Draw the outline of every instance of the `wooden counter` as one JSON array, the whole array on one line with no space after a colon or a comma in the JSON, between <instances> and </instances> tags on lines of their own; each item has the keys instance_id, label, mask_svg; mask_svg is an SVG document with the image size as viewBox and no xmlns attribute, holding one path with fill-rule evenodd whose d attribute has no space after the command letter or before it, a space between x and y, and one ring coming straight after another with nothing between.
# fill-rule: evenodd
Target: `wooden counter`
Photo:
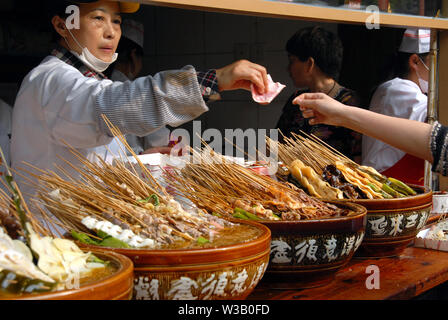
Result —
<instances>
[{"instance_id":1,"label":"wooden counter","mask_svg":"<svg viewBox=\"0 0 448 320\"><path fill-rule=\"evenodd\" d=\"M298 290L280 290L263 288L262 281L248 298L250 300L267 300L271 299L280 300L371 300L398 299L409 299L417 296L443 283L448 280L448 252L412 247L408 247L400 256L391 258L369 259L354 258L344 267L338 271L333 282L322 287ZM366 289L366 280L372 273L366 273L366 268L370 265L378 266L380 273L380 289Z\"/></svg>"}]
</instances>

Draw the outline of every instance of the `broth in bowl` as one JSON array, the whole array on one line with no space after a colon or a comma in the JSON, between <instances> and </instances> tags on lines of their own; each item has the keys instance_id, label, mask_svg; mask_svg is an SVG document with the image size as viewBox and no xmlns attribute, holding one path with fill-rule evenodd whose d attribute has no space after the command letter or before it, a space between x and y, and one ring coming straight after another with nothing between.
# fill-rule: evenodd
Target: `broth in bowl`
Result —
<instances>
[{"instance_id":1,"label":"broth in bowl","mask_svg":"<svg viewBox=\"0 0 448 320\"><path fill-rule=\"evenodd\" d=\"M190 242L184 241L177 241L172 244L160 247L160 249L166 250L175 249L187 249L210 248L216 248L239 244L241 244L252 241L256 239L261 236L262 232L260 229L251 225L235 223L231 226L226 227L216 232L216 233L211 240L205 238L195 241Z\"/></svg>"}]
</instances>

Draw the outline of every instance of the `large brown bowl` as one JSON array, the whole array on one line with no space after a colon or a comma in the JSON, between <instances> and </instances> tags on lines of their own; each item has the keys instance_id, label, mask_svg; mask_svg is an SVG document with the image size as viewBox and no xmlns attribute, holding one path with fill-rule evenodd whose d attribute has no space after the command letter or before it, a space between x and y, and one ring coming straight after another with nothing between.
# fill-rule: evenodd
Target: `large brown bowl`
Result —
<instances>
[{"instance_id":1,"label":"large brown bowl","mask_svg":"<svg viewBox=\"0 0 448 320\"><path fill-rule=\"evenodd\" d=\"M133 298L139 300L201 300L210 299L217 300L244 299L250 294L263 276L269 260L271 233L268 228L255 222L237 221L237 222L251 225L261 230L261 235L256 239L243 243L215 248L170 250L117 249L111 248L102 248L105 250L125 255L133 261L135 268L134 293Z\"/></svg>"},{"instance_id":2,"label":"large brown bowl","mask_svg":"<svg viewBox=\"0 0 448 320\"><path fill-rule=\"evenodd\" d=\"M363 241L355 256L368 258L375 257L387 257L399 255L415 238L417 234L425 225L430 213L432 205L432 191L420 186L411 185L412 188L417 191L418 195L402 198L389 199L359 200L348 200L366 207L367 211L367 218L366 233Z\"/></svg>"},{"instance_id":3,"label":"large brown bowl","mask_svg":"<svg viewBox=\"0 0 448 320\"><path fill-rule=\"evenodd\" d=\"M103 250L92 249L91 252L104 261L108 261L114 265L117 269L113 274L105 278L83 285L78 289L66 290L40 294L30 294L15 296L0 297L0 300L131 300L133 289L134 270L132 262L129 258L120 254L112 252L107 252Z\"/></svg>"},{"instance_id":4,"label":"large brown bowl","mask_svg":"<svg viewBox=\"0 0 448 320\"><path fill-rule=\"evenodd\" d=\"M272 236L270 260L266 274L259 286L268 286L272 288L287 289L307 288L325 285L333 280L336 272L349 261L363 240L366 221L366 209L359 205L347 202L325 201L343 208L347 208L353 211L353 215L342 217L312 220L290 221L264 221L260 222L271 230Z\"/></svg>"}]
</instances>

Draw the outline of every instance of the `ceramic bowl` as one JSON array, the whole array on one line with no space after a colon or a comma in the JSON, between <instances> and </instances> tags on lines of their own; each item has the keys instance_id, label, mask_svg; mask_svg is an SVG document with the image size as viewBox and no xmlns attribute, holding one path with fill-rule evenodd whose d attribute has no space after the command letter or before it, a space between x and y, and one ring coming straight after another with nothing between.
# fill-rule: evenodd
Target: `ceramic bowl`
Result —
<instances>
[{"instance_id":1,"label":"ceramic bowl","mask_svg":"<svg viewBox=\"0 0 448 320\"><path fill-rule=\"evenodd\" d=\"M432 191L428 190L421 186L411 185L412 188L417 191L418 195L403 198L364 200L349 200L367 208L367 218L366 233L363 241L359 249L356 254L357 257L387 257L399 255L415 238L418 232L425 226L431 210L432 204Z\"/></svg>"},{"instance_id":2,"label":"ceramic bowl","mask_svg":"<svg viewBox=\"0 0 448 320\"><path fill-rule=\"evenodd\" d=\"M78 289L73 289L40 294L30 294L13 297L0 298L0 300L4 299L11 300L129 300L132 298L133 288L134 270L132 261L125 256L114 252L109 252L102 250L92 249L91 252L101 259L110 262L117 269L113 274L103 279L97 280L83 285Z\"/></svg>"},{"instance_id":3,"label":"ceramic bowl","mask_svg":"<svg viewBox=\"0 0 448 320\"><path fill-rule=\"evenodd\" d=\"M265 276L259 286L267 286L271 288L288 289L307 288L321 286L332 281L336 272L349 261L363 240L366 221L366 209L359 205L347 202L327 201L340 207L350 209L354 212L351 216L313 220L291 221L262 221L261 223L271 230L272 236L270 260Z\"/></svg>"},{"instance_id":4,"label":"ceramic bowl","mask_svg":"<svg viewBox=\"0 0 448 320\"><path fill-rule=\"evenodd\" d=\"M235 222L248 224L260 229L261 233L259 237L248 242L215 248L172 250L160 250L126 249L102 248L105 250L125 255L133 261L135 278L133 299L140 300L222 300L243 299L250 294L263 276L267 267L269 259L271 234L270 230L265 226L252 222L235 221Z\"/></svg>"}]
</instances>

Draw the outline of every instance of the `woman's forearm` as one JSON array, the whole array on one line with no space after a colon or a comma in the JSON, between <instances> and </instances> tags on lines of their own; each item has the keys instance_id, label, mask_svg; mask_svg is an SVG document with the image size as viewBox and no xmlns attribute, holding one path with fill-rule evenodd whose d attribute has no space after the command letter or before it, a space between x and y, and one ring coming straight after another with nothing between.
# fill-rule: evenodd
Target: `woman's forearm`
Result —
<instances>
[{"instance_id":1,"label":"woman's forearm","mask_svg":"<svg viewBox=\"0 0 448 320\"><path fill-rule=\"evenodd\" d=\"M344 114L340 119L341 125L369 136L375 138L415 156L432 162L433 160L430 148L430 143L431 125L421 122L388 116L373 112L364 109L352 107L346 107Z\"/></svg>"},{"instance_id":2,"label":"woman's forearm","mask_svg":"<svg viewBox=\"0 0 448 320\"><path fill-rule=\"evenodd\" d=\"M309 118L310 124L315 124L324 123L337 126L343 126L371 137L382 141L394 147L402 150L417 157L433 162L433 160L430 143L432 126L426 123L407 119L387 116L364 109L345 105L326 95L321 93L306 93L296 97L293 103L299 105L304 118Z\"/></svg>"}]
</instances>

